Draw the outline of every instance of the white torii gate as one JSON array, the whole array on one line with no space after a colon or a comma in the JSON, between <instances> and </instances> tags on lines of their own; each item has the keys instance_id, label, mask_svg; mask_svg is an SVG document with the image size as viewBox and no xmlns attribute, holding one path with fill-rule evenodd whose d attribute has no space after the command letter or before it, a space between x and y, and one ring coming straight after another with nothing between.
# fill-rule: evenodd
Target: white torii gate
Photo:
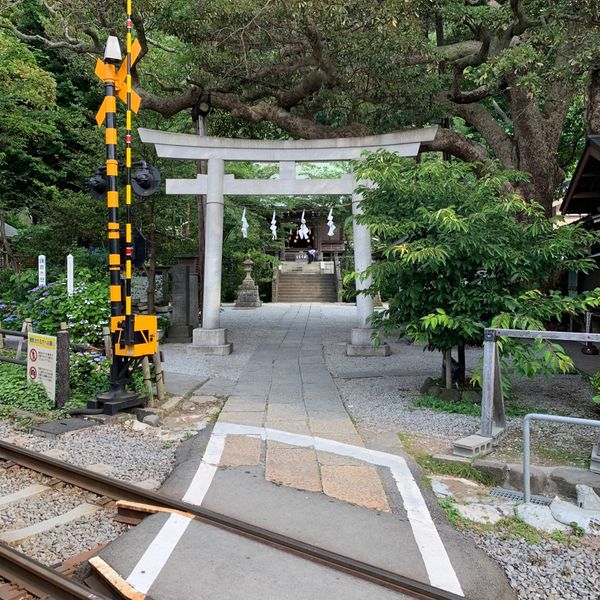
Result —
<instances>
[{"instance_id":1,"label":"white torii gate","mask_svg":"<svg viewBox=\"0 0 600 600\"><path fill-rule=\"evenodd\" d=\"M143 143L154 144L158 157L208 161L208 175L198 175L196 179L166 179L166 194L207 195L205 222L205 248L204 291L202 313L202 327L194 330L190 350L211 354L230 354L233 345L227 342L227 330L220 327L221 284L224 195L352 195L352 215L361 214L361 195L354 193L357 183L351 173L336 179L296 179L296 162L328 162L360 159L363 152L384 149L406 157L417 156L421 143L434 141L437 128L433 127L373 136L311 140L245 140L172 133L140 128L138 132ZM371 280L357 277L357 327L352 329L350 342L347 346L347 354L353 356L389 355L390 351L387 343L375 348L371 339L372 329L367 321L373 312L373 298L360 291L370 288ZM224 161L241 161L279 163L279 179L259 180L240 180L224 173ZM354 219L353 230L355 269L358 275L371 265L371 237L367 226L358 224Z\"/></svg>"}]
</instances>

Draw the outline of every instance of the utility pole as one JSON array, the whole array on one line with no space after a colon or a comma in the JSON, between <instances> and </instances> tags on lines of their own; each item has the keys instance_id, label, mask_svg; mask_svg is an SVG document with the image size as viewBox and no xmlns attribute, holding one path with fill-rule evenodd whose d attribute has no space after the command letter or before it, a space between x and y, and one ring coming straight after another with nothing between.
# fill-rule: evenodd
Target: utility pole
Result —
<instances>
[{"instance_id":1,"label":"utility pole","mask_svg":"<svg viewBox=\"0 0 600 600\"><path fill-rule=\"evenodd\" d=\"M197 265L198 277L198 305L202 311L203 303L203 292L205 253L205 225L206 195L197 195L197 202L198 226L198 261ZM192 110L192 119L196 124L196 135L201 136L206 136L206 118L211 110L210 93L205 94L202 90ZM197 175L207 174L207 160L197 160Z\"/></svg>"}]
</instances>

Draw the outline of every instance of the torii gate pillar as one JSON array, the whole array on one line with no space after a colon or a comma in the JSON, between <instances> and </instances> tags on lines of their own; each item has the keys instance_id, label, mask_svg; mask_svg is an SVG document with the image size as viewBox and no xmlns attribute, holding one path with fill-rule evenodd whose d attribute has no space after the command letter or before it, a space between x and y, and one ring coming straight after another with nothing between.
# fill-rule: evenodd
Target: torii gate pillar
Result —
<instances>
[{"instance_id":1,"label":"torii gate pillar","mask_svg":"<svg viewBox=\"0 0 600 600\"><path fill-rule=\"evenodd\" d=\"M224 200L223 188L224 170L224 160L211 157L208 161L208 169L207 178L208 182L204 237L205 243L205 257L203 289L202 327L194 329L192 343L187 349L205 354L229 355L232 351L232 344L227 342L227 330L220 327L221 285L223 234Z\"/></svg>"},{"instance_id":2,"label":"torii gate pillar","mask_svg":"<svg viewBox=\"0 0 600 600\"><path fill-rule=\"evenodd\" d=\"M357 296L356 300L357 312L357 327L351 330L351 341L347 345L346 352L347 356L387 356L391 354L391 349L387 343L382 343L378 346L374 345L372 338L373 329L368 321L374 312L373 297L360 291L367 290L372 282L371 277L362 278L361 274L370 266L372 261L370 232L367 226L357 223L356 217L363 213L360 204L362 198L361 194L352 193L353 232L354 254L355 263Z\"/></svg>"}]
</instances>

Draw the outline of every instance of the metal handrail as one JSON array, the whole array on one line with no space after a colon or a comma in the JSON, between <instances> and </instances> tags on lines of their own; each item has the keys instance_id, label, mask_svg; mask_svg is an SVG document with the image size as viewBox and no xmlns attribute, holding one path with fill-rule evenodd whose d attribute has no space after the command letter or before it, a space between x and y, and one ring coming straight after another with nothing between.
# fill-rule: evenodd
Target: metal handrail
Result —
<instances>
[{"instance_id":1,"label":"metal handrail","mask_svg":"<svg viewBox=\"0 0 600 600\"><path fill-rule=\"evenodd\" d=\"M600 427L600 420L585 419L581 418L533 413L529 413L524 417L523 436L523 482L524 502L529 503L531 494L530 491L530 423L533 419L538 420L588 426L596 427Z\"/></svg>"}]
</instances>

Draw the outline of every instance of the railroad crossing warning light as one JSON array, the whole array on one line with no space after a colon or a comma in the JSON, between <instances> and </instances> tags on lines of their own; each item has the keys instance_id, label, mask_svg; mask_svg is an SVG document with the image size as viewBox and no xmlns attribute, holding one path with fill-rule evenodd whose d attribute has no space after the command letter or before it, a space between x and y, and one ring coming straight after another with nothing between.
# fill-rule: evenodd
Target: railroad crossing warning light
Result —
<instances>
[{"instance_id":1,"label":"railroad crossing warning light","mask_svg":"<svg viewBox=\"0 0 600 600\"><path fill-rule=\"evenodd\" d=\"M138 167L133 174L131 183L134 193L140 196L149 196L156 192L160 184L160 175L157 169L143 161L137 163Z\"/></svg>"}]
</instances>

